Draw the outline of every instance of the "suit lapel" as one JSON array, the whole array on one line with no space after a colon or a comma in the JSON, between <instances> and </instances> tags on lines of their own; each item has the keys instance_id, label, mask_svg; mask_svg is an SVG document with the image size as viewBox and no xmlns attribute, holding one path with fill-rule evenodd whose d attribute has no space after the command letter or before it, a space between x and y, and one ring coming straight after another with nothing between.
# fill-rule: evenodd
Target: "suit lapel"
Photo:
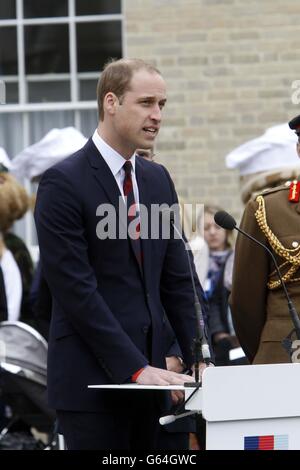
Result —
<instances>
[{"instance_id":1,"label":"suit lapel","mask_svg":"<svg viewBox=\"0 0 300 470\"><path fill-rule=\"evenodd\" d=\"M117 218L119 217L123 226L127 229L126 208L118 185L109 167L103 158L91 139L90 138L86 145L86 151L89 162L93 170L94 177L104 190L108 199L114 207L116 211ZM123 212L121 217L120 217L120 207Z\"/></svg>"},{"instance_id":2,"label":"suit lapel","mask_svg":"<svg viewBox=\"0 0 300 470\"><path fill-rule=\"evenodd\" d=\"M90 138L86 145L86 151L89 162L91 166L94 170L94 175L98 182L104 190L108 198L113 205L118 209L119 203L119 198L121 195L118 185L113 174L98 150Z\"/></svg>"}]
</instances>

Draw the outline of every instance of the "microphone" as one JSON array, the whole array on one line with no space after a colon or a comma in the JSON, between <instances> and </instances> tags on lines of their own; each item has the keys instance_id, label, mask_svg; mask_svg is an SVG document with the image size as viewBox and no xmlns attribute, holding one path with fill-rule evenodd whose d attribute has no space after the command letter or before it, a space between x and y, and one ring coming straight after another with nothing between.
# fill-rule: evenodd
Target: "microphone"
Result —
<instances>
[{"instance_id":1,"label":"microphone","mask_svg":"<svg viewBox=\"0 0 300 470\"><path fill-rule=\"evenodd\" d=\"M216 224L225 229L230 231L234 229L235 228L238 230L236 226L237 225L235 219L228 213L224 211L219 211L214 215L214 219L216 223Z\"/></svg>"},{"instance_id":2,"label":"microphone","mask_svg":"<svg viewBox=\"0 0 300 470\"><path fill-rule=\"evenodd\" d=\"M300 338L300 321L295 307L291 299L287 290L286 285L283 279L277 262L274 255L270 249L265 245L238 227L235 220L231 215L224 211L218 211L214 217L216 224L223 228L227 230L231 230L235 229L260 246L266 250L272 259L279 279L285 295L287 302L289 311L294 327L298 341Z\"/></svg>"},{"instance_id":3,"label":"microphone","mask_svg":"<svg viewBox=\"0 0 300 470\"><path fill-rule=\"evenodd\" d=\"M185 241L181 233L178 229L175 222L175 212L169 208L165 208L160 211L163 218L168 217L169 222L176 232L183 243L187 254L189 270L192 283L192 287L194 295L194 306L196 314L196 324L197 322L196 331L196 336L194 340L195 373L195 382L199 384L199 362L203 359L207 366L211 361L211 356L209 346L205 335L202 330L201 323L202 321L204 325L204 323L201 305L199 301L198 296L196 290L194 278L192 269L191 260L188 251L190 248L188 242Z\"/></svg>"},{"instance_id":4,"label":"microphone","mask_svg":"<svg viewBox=\"0 0 300 470\"><path fill-rule=\"evenodd\" d=\"M160 418L159 419L159 424L163 426L174 422L179 419L184 418L184 417L196 414L200 414L200 411L197 411L193 410L181 414L179 415L167 415Z\"/></svg>"}]
</instances>

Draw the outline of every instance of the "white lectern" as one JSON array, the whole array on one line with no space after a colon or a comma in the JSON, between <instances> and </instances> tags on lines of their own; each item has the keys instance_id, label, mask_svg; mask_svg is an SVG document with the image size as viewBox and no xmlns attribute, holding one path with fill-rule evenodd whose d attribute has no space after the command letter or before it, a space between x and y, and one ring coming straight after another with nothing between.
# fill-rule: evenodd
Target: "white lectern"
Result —
<instances>
[{"instance_id":1,"label":"white lectern","mask_svg":"<svg viewBox=\"0 0 300 470\"><path fill-rule=\"evenodd\" d=\"M186 410L201 410L206 422L206 450L283 449L300 449L300 363L292 364L252 365L207 368L203 373L202 386L186 404ZM131 385L90 385L89 388L128 389L176 389L185 390L186 399L192 394L194 388L179 386L168 386L164 387L154 386Z\"/></svg>"},{"instance_id":2,"label":"white lectern","mask_svg":"<svg viewBox=\"0 0 300 470\"><path fill-rule=\"evenodd\" d=\"M209 368L204 371L201 392L194 395L186 406L187 409L202 410L202 414L206 421L206 449L215 450L272 449L300 449L300 363L289 364L255 365L220 367ZM187 390L186 396L190 395L192 391Z\"/></svg>"}]
</instances>

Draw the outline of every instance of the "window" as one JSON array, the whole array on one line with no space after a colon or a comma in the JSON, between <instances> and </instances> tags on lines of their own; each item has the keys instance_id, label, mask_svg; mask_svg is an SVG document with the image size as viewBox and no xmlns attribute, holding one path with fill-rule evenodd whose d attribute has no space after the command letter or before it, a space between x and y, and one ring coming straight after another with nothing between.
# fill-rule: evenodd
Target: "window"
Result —
<instances>
[{"instance_id":1,"label":"window","mask_svg":"<svg viewBox=\"0 0 300 470\"><path fill-rule=\"evenodd\" d=\"M108 58L112 57L117 58L121 58L121 24L117 21L110 21L102 24L96 23L82 23L78 24L76 29L77 45L77 59L79 72L83 72L90 71L97 72L102 69Z\"/></svg>"},{"instance_id":2,"label":"window","mask_svg":"<svg viewBox=\"0 0 300 470\"><path fill-rule=\"evenodd\" d=\"M17 30L15 26L9 26L7 27L0 28L0 42L1 46L0 51L0 72L2 76L9 75L15 75L18 73L17 50ZM2 47L7 44L11 47Z\"/></svg>"},{"instance_id":3,"label":"window","mask_svg":"<svg viewBox=\"0 0 300 470\"><path fill-rule=\"evenodd\" d=\"M68 0L53 0L49 1L41 0L43 1L31 0L23 0L23 6L24 18L32 18L55 17L68 16Z\"/></svg>"},{"instance_id":4,"label":"window","mask_svg":"<svg viewBox=\"0 0 300 470\"><path fill-rule=\"evenodd\" d=\"M26 75L52 74L69 73L70 69L69 58L69 28L67 24L53 24L49 25L26 25L24 29L25 59L25 67Z\"/></svg>"},{"instance_id":5,"label":"window","mask_svg":"<svg viewBox=\"0 0 300 470\"><path fill-rule=\"evenodd\" d=\"M16 7L15 0L1 0L0 5L0 19L15 19L16 17Z\"/></svg>"},{"instance_id":6,"label":"window","mask_svg":"<svg viewBox=\"0 0 300 470\"><path fill-rule=\"evenodd\" d=\"M76 0L76 15L94 15L115 14L120 13L121 9L121 0L106 0L102 1L92 0Z\"/></svg>"},{"instance_id":7,"label":"window","mask_svg":"<svg viewBox=\"0 0 300 470\"><path fill-rule=\"evenodd\" d=\"M5 81L6 95L6 105L0 105L0 142L8 154L12 158L23 149L39 140L54 127L76 126L87 138L94 130L97 122L96 87L100 72L106 61L112 57L119 58L123 56L122 37L122 0L0 0L0 80ZM30 248L37 244L32 217L28 215L25 222L18 223L15 229L26 241ZM24 182L27 188L33 191L33 186L28 182Z\"/></svg>"}]
</instances>

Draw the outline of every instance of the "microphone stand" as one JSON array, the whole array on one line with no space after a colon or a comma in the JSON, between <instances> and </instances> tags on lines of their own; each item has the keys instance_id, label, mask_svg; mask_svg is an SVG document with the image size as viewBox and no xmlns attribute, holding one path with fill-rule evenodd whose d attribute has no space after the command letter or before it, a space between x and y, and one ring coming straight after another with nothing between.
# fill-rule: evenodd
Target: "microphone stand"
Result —
<instances>
[{"instance_id":1,"label":"microphone stand","mask_svg":"<svg viewBox=\"0 0 300 470\"><path fill-rule=\"evenodd\" d=\"M180 412L185 409L184 408L185 406L191 399L194 396L201 386L201 382L198 382L190 396L181 404L179 406L176 410L173 415L168 415L164 416L159 419L160 424L163 425L169 424L179 419L183 418L187 416L198 414L201 414L201 411L193 410L182 413Z\"/></svg>"},{"instance_id":2,"label":"microphone stand","mask_svg":"<svg viewBox=\"0 0 300 470\"><path fill-rule=\"evenodd\" d=\"M197 294L190 257L187 251L188 243L184 239L175 224L175 216L173 211L167 211L170 215L170 223L184 245L186 251L194 296L194 305L196 316L196 336L194 340L193 349L195 360L195 383L187 382L184 387L193 387L194 389L190 396L177 408L173 415L162 416L159 421L161 425L165 425L187 416L195 414L199 414L199 412L195 410L187 412L181 413L184 409L185 406L197 392L201 386L199 367L199 363L202 359L207 365L211 362L211 357L208 343L204 333L203 332L201 326L201 321L203 321L202 309Z\"/></svg>"},{"instance_id":3,"label":"microphone stand","mask_svg":"<svg viewBox=\"0 0 300 470\"><path fill-rule=\"evenodd\" d=\"M201 322L203 318L201 306L197 295L193 273L189 254L187 253L189 267L194 295L194 305L196 316L196 336L195 336L193 349L195 360L195 380L196 384L200 382L199 363L202 359L207 365L211 362L211 357L208 343L204 333L201 327ZM188 242L185 242L180 232L175 224L174 217L173 213L170 218L171 224L178 235L179 235L180 239L184 244L186 251L189 246ZM193 386L195 385L189 382L188 386Z\"/></svg>"}]
</instances>

